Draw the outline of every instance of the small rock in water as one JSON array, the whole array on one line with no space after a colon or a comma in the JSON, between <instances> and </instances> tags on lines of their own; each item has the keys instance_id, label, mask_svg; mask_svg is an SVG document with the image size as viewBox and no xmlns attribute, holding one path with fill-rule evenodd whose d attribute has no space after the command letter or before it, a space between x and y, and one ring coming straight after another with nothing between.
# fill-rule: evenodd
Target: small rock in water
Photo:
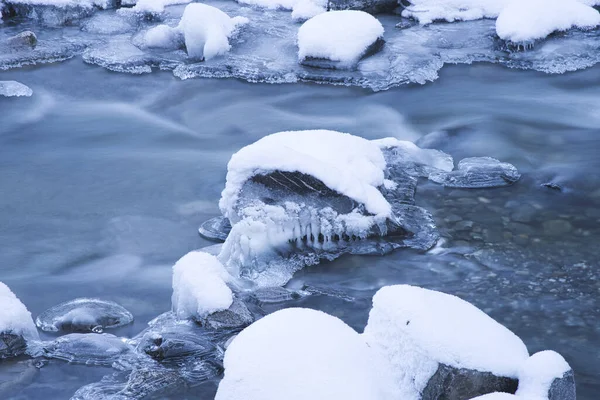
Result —
<instances>
[{"instance_id":1,"label":"small rock in water","mask_svg":"<svg viewBox=\"0 0 600 400\"><path fill-rule=\"evenodd\" d=\"M30 97L33 93L32 89L25 85L19 82L15 81L0 81L0 96L11 97Z\"/></svg>"},{"instance_id":2,"label":"small rock in water","mask_svg":"<svg viewBox=\"0 0 600 400\"><path fill-rule=\"evenodd\" d=\"M227 310L219 311L209 315L201 321L199 321L202 325L215 330L243 328L251 324L255 319L248 307L239 299L235 299L232 305Z\"/></svg>"},{"instance_id":3,"label":"small rock in water","mask_svg":"<svg viewBox=\"0 0 600 400\"><path fill-rule=\"evenodd\" d=\"M55 331L92 332L100 333L105 329L116 328L130 323L134 320L132 314L124 308L115 302L89 298L79 298L59 304L45 311L36 318L36 324L38 328L47 331Z\"/></svg>"},{"instance_id":4,"label":"small rock in water","mask_svg":"<svg viewBox=\"0 0 600 400\"><path fill-rule=\"evenodd\" d=\"M133 349L122 339L116 336L110 334L78 333L73 333L61 337L51 342L41 344L43 357L63 360L68 362L80 364L93 365L109 366L118 359Z\"/></svg>"},{"instance_id":5,"label":"small rock in water","mask_svg":"<svg viewBox=\"0 0 600 400\"><path fill-rule=\"evenodd\" d=\"M474 157L470 158L466 158L460 161L456 170L450 172L440 171L435 171L429 175L429 179L446 187L465 188L486 188L508 186L518 181L521 176L515 167L508 163L503 163L496 159L489 157Z\"/></svg>"},{"instance_id":6,"label":"small rock in water","mask_svg":"<svg viewBox=\"0 0 600 400\"><path fill-rule=\"evenodd\" d=\"M561 185L558 184L553 182L549 182L541 184L541 186L546 188L560 192L562 192L562 188Z\"/></svg>"},{"instance_id":7,"label":"small rock in water","mask_svg":"<svg viewBox=\"0 0 600 400\"><path fill-rule=\"evenodd\" d=\"M5 46L13 48L18 47L26 47L35 48L38 42L37 37L34 32L30 31L25 31L10 37L1 42L0 43L1 46Z\"/></svg>"}]
</instances>

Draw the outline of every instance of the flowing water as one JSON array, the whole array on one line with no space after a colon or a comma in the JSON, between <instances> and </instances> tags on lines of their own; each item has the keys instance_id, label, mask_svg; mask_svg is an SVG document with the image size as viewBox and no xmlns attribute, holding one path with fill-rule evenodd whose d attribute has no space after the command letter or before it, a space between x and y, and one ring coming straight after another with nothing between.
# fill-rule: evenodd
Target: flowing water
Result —
<instances>
[{"instance_id":1,"label":"flowing water","mask_svg":"<svg viewBox=\"0 0 600 400\"><path fill-rule=\"evenodd\" d=\"M0 98L0 279L11 288L35 316L51 306L78 297L98 297L120 303L133 313L135 322L112 332L129 338L143 329L148 321L170 308L171 265L186 252L212 244L197 235L198 224L220 213L217 205L231 154L267 134L284 130L323 128L338 130L369 138L392 136L446 151L458 159L471 156L491 156L514 164L524 176L516 185L506 188L478 190L447 189L424 181L418 188L417 203L432 212L443 238L437 248L425 254L401 250L385 257L348 256L298 272L288 286L296 288L307 284L327 292L269 307L268 312L284 306L312 307L336 315L361 332L366 323L372 294L383 285L407 283L456 294L478 306L520 336L532 352L549 348L561 352L576 372L578 398L593 400L600 392L600 249L600 67L559 76L483 64L445 67L433 84L403 86L376 93L365 89L309 84L252 84L235 80L199 79L180 81L167 71L138 76L114 73L74 60L60 64L0 72L0 80L19 80L35 90L31 98ZM0 399L69 399L80 386L98 381L112 369L51 361L39 370L21 360L0 362ZM212 381L169 398L212 398L218 382Z\"/></svg>"}]
</instances>

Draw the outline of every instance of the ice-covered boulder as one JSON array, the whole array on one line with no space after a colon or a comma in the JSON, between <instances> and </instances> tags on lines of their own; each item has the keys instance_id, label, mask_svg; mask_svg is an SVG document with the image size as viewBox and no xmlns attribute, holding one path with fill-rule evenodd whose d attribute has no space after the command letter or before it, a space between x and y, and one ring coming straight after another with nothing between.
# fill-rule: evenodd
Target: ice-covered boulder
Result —
<instances>
[{"instance_id":1,"label":"ice-covered boulder","mask_svg":"<svg viewBox=\"0 0 600 400\"><path fill-rule=\"evenodd\" d=\"M374 17L366 12L350 10L344 11L333 11L317 15L304 23L298 30L298 57L301 64L314 67L336 69L346 69L355 67L360 60L379 51L384 43L383 35L384 29L380 22Z\"/></svg>"},{"instance_id":2,"label":"ice-covered boulder","mask_svg":"<svg viewBox=\"0 0 600 400\"><path fill-rule=\"evenodd\" d=\"M535 354L525 361L519 373L519 385L516 394L520 399L535 400L576 400L576 390L573 370L560 354L553 351L543 351Z\"/></svg>"},{"instance_id":3,"label":"ice-covered boulder","mask_svg":"<svg viewBox=\"0 0 600 400\"><path fill-rule=\"evenodd\" d=\"M233 304L233 293L226 283L229 279L229 274L215 256L203 252L193 251L180 258L173 267L173 282L172 309L179 319L202 319L212 313L228 309Z\"/></svg>"},{"instance_id":4,"label":"ice-covered boulder","mask_svg":"<svg viewBox=\"0 0 600 400\"><path fill-rule=\"evenodd\" d=\"M508 4L499 15L496 24L497 35L503 40L516 44L528 45L537 40L544 39L553 32L564 31L574 28L587 29L592 29L600 25L600 13L593 8L577 0L515 0Z\"/></svg>"},{"instance_id":5,"label":"ice-covered boulder","mask_svg":"<svg viewBox=\"0 0 600 400\"><path fill-rule=\"evenodd\" d=\"M445 171L432 171L429 175L429 179L446 187L465 188L483 188L500 187L510 185L518 181L521 176L516 167L511 164L500 162L499 160L489 157L472 157L461 160L458 164L457 169L449 172Z\"/></svg>"},{"instance_id":6,"label":"ice-covered boulder","mask_svg":"<svg viewBox=\"0 0 600 400\"><path fill-rule=\"evenodd\" d=\"M402 16L415 19L422 24L429 24L436 21L445 21L449 22L474 20L486 18L496 18L504 8L511 0L408 0L408 4L402 12Z\"/></svg>"},{"instance_id":7,"label":"ice-covered boulder","mask_svg":"<svg viewBox=\"0 0 600 400\"><path fill-rule=\"evenodd\" d=\"M177 29L183 34L186 49L189 57L200 60L208 60L217 56L227 53L230 49L229 39L234 33L238 27L249 22L245 17L230 17L218 8L199 3L195 3L187 5Z\"/></svg>"},{"instance_id":8,"label":"ice-covered boulder","mask_svg":"<svg viewBox=\"0 0 600 400\"><path fill-rule=\"evenodd\" d=\"M353 329L337 318L315 310L292 308L275 312L261 319L242 331L227 348L224 359L225 372L216 395L216 400L278 400L282 399L293 400L329 400L334 399L357 400L382 400L395 399L391 377L378 360L376 355Z\"/></svg>"},{"instance_id":9,"label":"ice-covered boulder","mask_svg":"<svg viewBox=\"0 0 600 400\"><path fill-rule=\"evenodd\" d=\"M25 85L19 82L15 81L0 81L0 96L11 97L30 97L33 93L32 89Z\"/></svg>"},{"instance_id":10,"label":"ice-covered boulder","mask_svg":"<svg viewBox=\"0 0 600 400\"><path fill-rule=\"evenodd\" d=\"M23 32L0 41L0 49L5 48L15 49L16 48L35 48L38 42L37 37L34 32L30 31L23 31Z\"/></svg>"},{"instance_id":11,"label":"ice-covered boulder","mask_svg":"<svg viewBox=\"0 0 600 400\"><path fill-rule=\"evenodd\" d=\"M516 390L520 367L529 356L526 346L516 335L471 304L452 295L407 285L386 286L375 294L364 337L368 344L388 359L402 399L418 399L429 400L442 398L455 399L466 399L494 391L512 392Z\"/></svg>"},{"instance_id":12,"label":"ice-covered boulder","mask_svg":"<svg viewBox=\"0 0 600 400\"><path fill-rule=\"evenodd\" d=\"M39 336L30 313L25 306L8 287L0 281L0 359L13 357L26 353L28 342L34 340L39 340Z\"/></svg>"}]
</instances>

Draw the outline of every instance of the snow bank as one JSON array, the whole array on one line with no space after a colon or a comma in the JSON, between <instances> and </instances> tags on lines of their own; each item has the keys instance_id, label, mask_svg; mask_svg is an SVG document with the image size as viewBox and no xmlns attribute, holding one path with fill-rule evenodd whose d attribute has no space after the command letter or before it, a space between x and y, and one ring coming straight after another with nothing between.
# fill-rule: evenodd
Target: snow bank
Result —
<instances>
[{"instance_id":1,"label":"snow bank","mask_svg":"<svg viewBox=\"0 0 600 400\"><path fill-rule=\"evenodd\" d=\"M402 16L415 19L422 24L429 24L435 21L448 21L446 22L475 20L485 18L496 18L504 8L512 0L409 0L411 5L402 11Z\"/></svg>"},{"instance_id":2,"label":"snow bank","mask_svg":"<svg viewBox=\"0 0 600 400\"><path fill-rule=\"evenodd\" d=\"M199 3L195 3L186 6L178 28L183 33L186 48L189 56L198 59L203 59L208 60L217 56L227 53L230 48L229 39L232 35L237 27L248 22L247 18L241 17L236 17L232 18L218 8Z\"/></svg>"},{"instance_id":3,"label":"snow bank","mask_svg":"<svg viewBox=\"0 0 600 400\"><path fill-rule=\"evenodd\" d=\"M299 308L292 308L275 312L261 319L242 331L227 348L224 359L225 372L216 395L216 400L307 400L330 400L334 399L355 400L386 400L396 398L393 393L391 379L359 334L339 319L318 311Z\"/></svg>"},{"instance_id":4,"label":"snow bank","mask_svg":"<svg viewBox=\"0 0 600 400\"><path fill-rule=\"evenodd\" d=\"M516 395L521 398L529 400L546 400L550 391L551 386L555 379L561 379L568 372L572 369L561 355L553 351L541 351L531 356L523 365L519 374L519 386Z\"/></svg>"},{"instance_id":5,"label":"snow bank","mask_svg":"<svg viewBox=\"0 0 600 400\"><path fill-rule=\"evenodd\" d=\"M491 373L497 376L517 378L521 364L528 358L528 352L523 342L512 332L469 303L457 297L439 292L406 285L387 286L378 291L373 298L373 305L364 334L365 339L372 347L377 348L390 360L391 368L395 373L398 387L406 391L402 398L417 398L437 369L439 364Z\"/></svg>"},{"instance_id":6,"label":"snow bank","mask_svg":"<svg viewBox=\"0 0 600 400\"><path fill-rule=\"evenodd\" d=\"M600 25L600 13L593 8L575 0L515 0L505 7L498 17L496 24L496 32L501 39L517 43L528 42L544 38L555 31L564 31L574 28L590 29Z\"/></svg>"},{"instance_id":7,"label":"snow bank","mask_svg":"<svg viewBox=\"0 0 600 400\"><path fill-rule=\"evenodd\" d=\"M363 138L340 132L323 130L281 132L269 135L235 153L229 162L225 189L223 190L219 205L223 214L231 219L237 218L234 211L234 207L243 184L254 175L268 173L276 170L291 172L299 172L310 175L321 181L328 187L365 205L366 209L373 214L387 216L391 214L391 207L377 188L384 184L384 172L386 163L378 145Z\"/></svg>"},{"instance_id":8,"label":"snow bank","mask_svg":"<svg viewBox=\"0 0 600 400\"><path fill-rule=\"evenodd\" d=\"M2 282L0 282L0 333L11 333L15 335L22 336L28 340L39 340L39 336L31 315L25 306L8 287Z\"/></svg>"},{"instance_id":9,"label":"snow bank","mask_svg":"<svg viewBox=\"0 0 600 400\"><path fill-rule=\"evenodd\" d=\"M366 12L350 10L343 11L333 11L320 14L308 20L298 30L298 56L301 63L309 58L324 59L339 62L341 66L349 67L355 64L368 53L371 48L379 41L383 40L384 28L376 18Z\"/></svg>"},{"instance_id":10,"label":"snow bank","mask_svg":"<svg viewBox=\"0 0 600 400\"><path fill-rule=\"evenodd\" d=\"M15 81L0 81L0 96L11 97L18 97L23 96L28 97L32 95L33 93L32 89L25 85L19 82Z\"/></svg>"},{"instance_id":11,"label":"snow bank","mask_svg":"<svg viewBox=\"0 0 600 400\"><path fill-rule=\"evenodd\" d=\"M172 307L178 318L184 319L189 318L202 318L214 312L228 309L233 302L233 293L226 283L229 279L229 275L221 263L212 255L202 252L192 251L181 258L173 267L173 285Z\"/></svg>"}]
</instances>

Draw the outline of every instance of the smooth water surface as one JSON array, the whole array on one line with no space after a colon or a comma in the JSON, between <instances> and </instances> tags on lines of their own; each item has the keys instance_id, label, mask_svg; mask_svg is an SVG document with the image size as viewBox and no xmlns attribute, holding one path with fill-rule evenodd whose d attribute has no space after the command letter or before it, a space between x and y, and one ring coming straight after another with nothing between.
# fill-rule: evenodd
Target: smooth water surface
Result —
<instances>
[{"instance_id":1,"label":"smooth water surface","mask_svg":"<svg viewBox=\"0 0 600 400\"><path fill-rule=\"evenodd\" d=\"M182 82L166 72L137 76L113 73L75 59L66 63L0 73L0 80L18 80L34 89L32 98L0 98L0 279L11 288L35 316L51 306L78 297L98 297L120 303L134 313L135 323L112 332L129 338L142 330L149 320L170 308L171 265L186 252L212 244L196 234L199 223L219 214L217 203L224 185L227 161L233 152L267 134L284 130L322 128L339 130L370 138L393 136L449 152L456 160L471 156L491 156L516 165L524 177L513 187L488 190L456 190L422 182L416 202L432 212L444 239L427 255L403 250L384 257L351 256L300 271L288 285L300 288L303 284L337 290L341 295L314 295L270 308L301 306L317 308L340 317L361 332L365 325L373 293L384 284L408 283L453 293L475 304L523 338L531 353L548 348L561 352L576 372L579 399L596 399L600 389L600 248L600 68L555 76L488 65L449 66L442 70L438 81L422 86L405 86L377 93L364 89L303 84L267 85L228 80L191 79ZM53 361L38 370L21 361L0 362L0 399L69 399L80 386L97 381L112 370ZM182 392L179 398L213 398L216 381ZM543 187L550 182L563 190Z\"/></svg>"}]
</instances>

